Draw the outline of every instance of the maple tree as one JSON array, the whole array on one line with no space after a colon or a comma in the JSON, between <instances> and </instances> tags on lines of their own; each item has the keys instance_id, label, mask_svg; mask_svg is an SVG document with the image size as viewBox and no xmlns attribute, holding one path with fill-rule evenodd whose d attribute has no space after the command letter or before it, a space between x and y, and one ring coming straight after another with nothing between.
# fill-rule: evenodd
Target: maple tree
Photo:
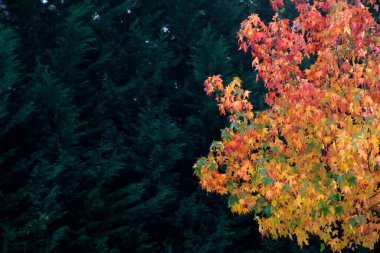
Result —
<instances>
[{"instance_id":1,"label":"maple tree","mask_svg":"<svg viewBox=\"0 0 380 253\"><path fill-rule=\"evenodd\" d=\"M234 213L242 214L254 212L261 233L272 238L285 237L296 238L300 246L308 245L309 235L315 235L334 251L362 246L372 249L379 238L380 222L380 173L379 169L380 155L379 149L380 135L380 28L371 15L368 8L377 9L376 0L358 1L327 0L320 1L292 0L299 14L292 22L275 15L270 23L266 25L255 13L243 22L237 35L240 49L251 52L253 59L252 65L267 88L265 100L269 107L267 111L255 112L248 99L249 91L242 89L240 78L235 78L225 87L219 75L210 77L205 82L205 90L209 96L215 92L220 112L229 115L229 126L222 130L221 141L213 141L207 157L200 158L194 166L195 174L199 177L201 188L229 196L229 205ZM283 0L273 0L272 6L276 12L283 6Z\"/></svg>"}]
</instances>

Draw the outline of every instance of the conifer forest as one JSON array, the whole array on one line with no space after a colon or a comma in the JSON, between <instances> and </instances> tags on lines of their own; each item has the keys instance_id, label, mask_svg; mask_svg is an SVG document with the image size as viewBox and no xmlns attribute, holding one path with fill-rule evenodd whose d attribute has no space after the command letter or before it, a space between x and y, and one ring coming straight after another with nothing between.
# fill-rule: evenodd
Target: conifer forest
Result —
<instances>
[{"instance_id":1,"label":"conifer forest","mask_svg":"<svg viewBox=\"0 0 380 253\"><path fill-rule=\"evenodd\" d=\"M103 253L146 252L189 253L363 252L380 252L380 194L378 170L380 135L376 125L380 125L380 96L370 95L380 88L380 12L376 0L330 0L324 1L272 0L0 0L0 253ZM298 89L307 89L297 82L303 78L327 93L342 86L333 99L335 114L326 115L326 123L332 126L322 134L320 146L301 139L298 156L304 155L302 145L309 147L304 157L310 153L320 160L308 169L307 161L294 172L302 179L302 169L310 171L307 185L298 192L297 179L282 185L279 194L290 197L280 204L275 189L279 176L270 174L277 164L300 164L299 160L290 160L290 152L275 156L277 150L293 150L284 132L274 141L267 139L261 143L265 162L238 176L243 165L235 155L241 144L233 143L234 135L245 136L240 123L261 119L260 112L271 112L268 118L282 110L283 94L277 90L272 94L269 83L290 83L294 79ZM330 67L318 58L331 43L330 33L305 21L305 30L299 28L298 33L328 38L318 44L311 40L281 52L277 37L276 52L264 47L264 26L287 20L293 30L303 25L298 20L318 11L321 24L341 8L353 11L350 25L340 29L336 24L337 39L335 55L341 72L335 80ZM299 61L301 79L291 73L282 79L277 69L289 70L283 61L279 69L265 64L266 59L292 54L293 50L304 53L310 51L310 57ZM292 207L296 200L306 216L310 207L311 219L331 224L331 231L318 222L315 232L306 229L307 224ZM229 95L244 96L244 103L253 107L255 114L236 109L238 100L223 105ZM244 180L259 182L248 195L253 196L263 190L262 197L245 201ZM276 207L289 205L283 221L269 219L277 213ZM330 160L335 143L338 147L334 154L350 154L351 160L345 156L331 166ZM222 184L218 180L228 174L229 164L237 165L229 180ZM343 98L349 102L350 91L354 101L350 112L345 112ZM333 106L329 98L322 101L324 111ZM352 125L339 120L339 113L353 121ZM248 128L270 129L266 122ZM349 50L345 40L358 47L358 52ZM340 142L353 149L340 152ZM274 151L274 142L286 143ZM280 25L273 37L286 29ZM343 143L343 130L346 135L354 134ZM370 152L363 145L368 142L372 145ZM316 44L315 52L306 45ZM272 70L278 79L268 77ZM368 160L362 168L359 159ZM340 174L338 168L346 168L345 174ZM221 115L220 110L226 109L228 115ZM333 22L338 25L340 19L335 16ZM350 199L351 194L364 197ZM366 40L356 45L356 39ZM291 104L290 92L286 104ZM312 203L316 191L315 209ZM263 228L267 220L270 228ZM256 146L251 153L259 152ZM249 29L244 26L250 20ZM353 88L345 88L348 82ZM295 108L304 108L298 103Z\"/></svg>"}]
</instances>

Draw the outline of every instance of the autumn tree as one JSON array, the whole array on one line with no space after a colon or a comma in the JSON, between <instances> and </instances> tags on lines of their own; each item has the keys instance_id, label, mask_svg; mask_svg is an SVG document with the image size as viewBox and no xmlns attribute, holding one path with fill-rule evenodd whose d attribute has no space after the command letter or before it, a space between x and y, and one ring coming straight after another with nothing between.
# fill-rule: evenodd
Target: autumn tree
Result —
<instances>
[{"instance_id":1,"label":"autumn tree","mask_svg":"<svg viewBox=\"0 0 380 253\"><path fill-rule=\"evenodd\" d=\"M296 238L300 246L308 245L309 235L317 235L329 247L335 251L362 246L372 249L379 238L380 222L380 173L379 169L380 115L380 40L379 27L369 11L377 8L374 0L359 1L339 0L315 1L291 0L298 12L298 16L292 21L279 16L283 4L283 0L272 0L272 7L277 13L267 25L255 13L243 22L237 35L240 49L251 53L253 58L252 64L267 89L265 100L269 107L267 111L255 112L248 98L250 92L241 88L241 79L235 78L225 87L220 76L209 77L205 82L205 90L208 95L215 93L221 114L228 114L229 126L222 130L221 141L213 141L207 157L200 158L194 166L195 174L199 177L201 188L229 196L229 205L234 213L242 214L253 212L263 235L274 238L283 237Z\"/></svg>"}]
</instances>

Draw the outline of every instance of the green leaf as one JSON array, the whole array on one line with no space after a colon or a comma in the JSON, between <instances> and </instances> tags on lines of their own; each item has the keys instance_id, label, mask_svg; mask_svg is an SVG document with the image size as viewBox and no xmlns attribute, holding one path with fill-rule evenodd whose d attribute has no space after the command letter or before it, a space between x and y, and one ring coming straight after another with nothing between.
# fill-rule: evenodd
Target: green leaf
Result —
<instances>
[{"instance_id":1,"label":"green leaf","mask_svg":"<svg viewBox=\"0 0 380 253\"><path fill-rule=\"evenodd\" d=\"M273 182L273 180L269 177L263 177L264 187L265 187L269 184Z\"/></svg>"},{"instance_id":2,"label":"green leaf","mask_svg":"<svg viewBox=\"0 0 380 253\"><path fill-rule=\"evenodd\" d=\"M282 153L278 155L278 159L280 163L285 163L286 162L286 158L287 158L285 154Z\"/></svg>"},{"instance_id":3,"label":"green leaf","mask_svg":"<svg viewBox=\"0 0 380 253\"><path fill-rule=\"evenodd\" d=\"M337 183L340 185L341 185L343 181L343 177L341 175L337 175L336 178Z\"/></svg>"},{"instance_id":4,"label":"green leaf","mask_svg":"<svg viewBox=\"0 0 380 253\"><path fill-rule=\"evenodd\" d=\"M316 183L314 187L315 190L319 192L321 191L321 188L319 183Z\"/></svg>"},{"instance_id":5,"label":"green leaf","mask_svg":"<svg viewBox=\"0 0 380 253\"><path fill-rule=\"evenodd\" d=\"M227 187L226 187L228 191L231 191L234 187L233 181L232 180L228 180L226 184L227 184Z\"/></svg>"},{"instance_id":6,"label":"green leaf","mask_svg":"<svg viewBox=\"0 0 380 253\"><path fill-rule=\"evenodd\" d=\"M358 223L363 224L365 220L365 219L362 215L358 215L356 218L356 220Z\"/></svg>"},{"instance_id":7,"label":"green leaf","mask_svg":"<svg viewBox=\"0 0 380 253\"><path fill-rule=\"evenodd\" d=\"M262 123L257 123L259 124L256 124L257 129L259 130L263 130L265 127L266 126Z\"/></svg>"},{"instance_id":8,"label":"green leaf","mask_svg":"<svg viewBox=\"0 0 380 253\"><path fill-rule=\"evenodd\" d=\"M210 147L210 150L211 152L218 149L221 151L223 151L224 147L223 148L223 143L220 141L213 141Z\"/></svg>"},{"instance_id":9,"label":"green leaf","mask_svg":"<svg viewBox=\"0 0 380 253\"><path fill-rule=\"evenodd\" d=\"M229 140L231 136L227 130L225 129L223 130L222 131L222 138L226 140L226 141L230 141Z\"/></svg>"},{"instance_id":10,"label":"green leaf","mask_svg":"<svg viewBox=\"0 0 380 253\"><path fill-rule=\"evenodd\" d=\"M285 184L282 189L283 193L286 193L287 190L291 188L290 187L288 184Z\"/></svg>"},{"instance_id":11,"label":"green leaf","mask_svg":"<svg viewBox=\"0 0 380 253\"><path fill-rule=\"evenodd\" d=\"M266 217L270 217L271 213L271 205L269 204L263 208L263 213Z\"/></svg>"},{"instance_id":12,"label":"green leaf","mask_svg":"<svg viewBox=\"0 0 380 253\"><path fill-rule=\"evenodd\" d=\"M262 207L262 204L266 202L267 201L263 198L261 197L256 200L256 204L258 207Z\"/></svg>"},{"instance_id":13,"label":"green leaf","mask_svg":"<svg viewBox=\"0 0 380 253\"><path fill-rule=\"evenodd\" d=\"M301 197L304 197L306 194L306 190L305 189L301 189L300 191Z\"/></svg>"},{"instance_id":14,"label":"green leaf","mask_svg":"<svg viewBox=\"0 0 380 253\"><path fill-rule=\"evenodd\" d=\"M267 170L268 169L264 168L260 170L260 174L263 176L266 176L267 172Z\"/></svg>"},{"instance_id":15,"label":"green leaf","mask_svg":"<svg viewBox=\"0 0 380 253\"><path fill-rule=\"evenodd\" d=\"M355 185L356 185L356 177L352 175L353 176L350 176L347 180L350 186Z\"/></svg>"},{"instance_id":16,"label":"green leaf","mask_svg":"<svg viewBox=\"0 0 380 253\"><path fill-rule=\"evenodd\" d=\"M328 197L328 201L331 202L339 201L340 199L340 195L338 194L334 194Z\"/></svg>"},{"instance_id":17,"label":"green leaf","mask_svg":"<svg viewBox=\"0 0 380 253\"><path fill-rule=\"evenodd\" d=\"M231 197L230 195L228 202L228 206L231 207L234 205L239 203L239 199L236 195L232 195Z\"/></svg>"},{"instance_id":18,"label":"green leaf","mask_svg":"<svg viewBox=\"0 0 380 253\"><path fill-rule=\"evenodd\" d=\"M320 209L319 211L325 216L327 216L328 213L329 215L329 207L324 201L320 201L319 200L318 205Z\"/></svg>"},{"instance_id":19,"label":"green leaf","mask_svg":"<svg viewBox=\"0 0 380 253\"><path fill-rule=\"evenodd\" d=\"M312 207L311 213L312 217L316 217L315 216L317 213L315 209L313 208Z\"/></svg>"},{"instance_id":20,"label":"green leaf","mask_svg":"<svg viewBox=\"0 0 380 253\"><path fill-rule=\"evenodd\" d=\"M320 252L324 252L326 249L325 245L326 244L322 243L320 245Z\"/></svg>"},{"instance_id":21,"label":"green leaf","mask_svg":"<svg viewBox=\"0 0 380 253\"><path fill-rule=\"evenodd\" d=\"M294 221L291 221L290 224L290 228L295 228L296 226L300 226L302 223L300 218L298 218Z\"/></svg>"},{"instance_id":22,"label":"green leaf","mask_svg":"<svg viewBox=\"0 0 380 253\"><path fill-rule=\"evenodd\" d=\"M322 166L322 164L320 163L318 164L314 166L313 165L312 171L315 172L319 171Z\"/></svg>"},{"instance_id":23,"label":"green leaf","mask_svg":"<svg viewBox=\"0 0 380 253\"><path fill-rule=\"evenodd\" d=\"M340 216L344 213L344 210L342 206L340 205L336 207L334 207L334 211L335 215Z\"/></svg>"},{"instance_id":24,"label":"green leaf","mask_svg":"<svg viewBox=\"0 0 380 253\"><path fill-rule=\"evenodd\" d=\"M214 171L216 168L216 162L213 160L210 165L209 169L210 171Z\"/></svg>"},{"instance_id":25,"label":"green leaf","mask_svg":"<svg viewBox=\"0 0 380 253\"><path fill-rule=\"evenodd\" d=\"M271 149L275 154L279 149L279 147L277 146L273 146L275 147L271 147Z\"/></svg>"},{"instance_id":26,"label":"green leaf","mask_svg":"<svg viewBox=\"0 0 380 253\"><path fill-rule=\"evenodd\" d=\"M196 175L201 176L201 168L206 164L207 160L205 157L202 157L199 159L198 160L195 167L195 171L194 171Z\"/></svg>"},{"instance_id":27,"label":"green leaf","mask_svg":"<svg viewBox=\"0 0 380 253\"><path fill-rule=\"evenodd\" d=\"M324 180L324 184L325 186L329 186L332 182L333 181L329 178Z\"/></svg>"},{"instance_id":28,"label":"green leaf","mask_svg":"<svg viewBox=\"0 0 380 253\"><path fill-rule=\"evenodd\" d=\"M348 222L352 227L355 227L356 223L356 218L352 218L354 219L349 219Z\"/></svg>"},{"instance_id":29,"label":"green leaf","mask_svg":"<svg viewBox=\"0 0 380 253\"><path fill-rule=\"evenodd\" d=\"M252 184L256 184L259 178L258 174L255 173L251 178L251 182Z\"/></svg>"},{"instance_id":30,"label":"green leaf","mask_svg":"<svg viewBox=\"0 0 380 253\"><path fill-rule=\"evenodd\" d=\"M201 175L201 167L197 166L196 165L194 172L199 178Z\"/></svg>"}]
</instances>

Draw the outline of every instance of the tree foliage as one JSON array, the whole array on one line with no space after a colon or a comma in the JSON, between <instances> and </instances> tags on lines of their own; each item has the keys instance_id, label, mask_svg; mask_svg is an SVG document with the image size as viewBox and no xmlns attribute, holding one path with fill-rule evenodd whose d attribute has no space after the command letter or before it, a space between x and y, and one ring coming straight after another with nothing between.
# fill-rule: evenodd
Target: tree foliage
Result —
<instances>
[{"instance_id":1,"label":"tree foliage","mask_svg":"<svg viewBox=\"0 0 380 253\"><path fill-rule=\"evenodd\" d=\"M206 190L229 195L229 205L233 212L240 214L254 212L261 234L273 237L296 237L299 246L308 245L309 236L315 235L334 251L363 246L372 249L379 238L380 222L380 173L379 169L380 115L380 41L379 26L369 12L369 6L376 9L375 1L292 1L299 15L292 21L280 16L283 0L275 0L270 2L276 13L270 23L266 24L255 13L243 22L237 35L240 48L253 55L252 65L257 71L267 90L265 100L270 109L255 113L248 98L250 92L242 88L240 79L235 78L225 87L220 76L209 77L205 82L205 90L209 96L214 91L221 115L229 114L229 126L222 130L221 141L213 141L207 157L200 158L194 166L201 185Z\"/></svg>"}]
</instances>

